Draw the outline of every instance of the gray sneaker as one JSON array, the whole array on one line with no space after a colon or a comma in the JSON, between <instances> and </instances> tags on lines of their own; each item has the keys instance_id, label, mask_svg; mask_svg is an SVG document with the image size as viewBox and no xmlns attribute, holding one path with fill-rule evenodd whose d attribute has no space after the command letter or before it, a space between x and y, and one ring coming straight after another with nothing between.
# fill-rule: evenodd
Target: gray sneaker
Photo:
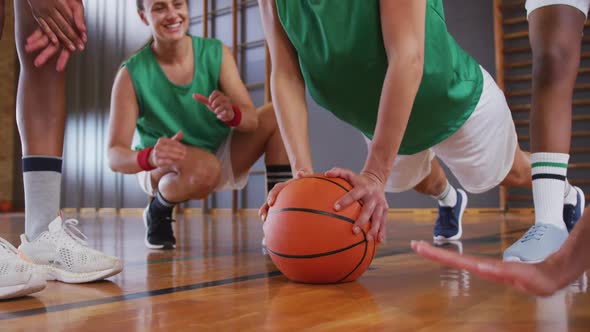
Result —
<instances>
[{"instance_id":1,"label":"gray sneaker","mask_svg":"<svg viewBox=\"0 0 590 332\"><path fill-rule=\"evenodd\" d=\"M534 225L518 240L514 244L504 251L503 256L504 261L522 262L529 263L537 263L542 261L550 255L558 250L568 237L568 233L566 229L562 229L550 224L544 224L540 223Z\"/></svg>"}]
</instances>

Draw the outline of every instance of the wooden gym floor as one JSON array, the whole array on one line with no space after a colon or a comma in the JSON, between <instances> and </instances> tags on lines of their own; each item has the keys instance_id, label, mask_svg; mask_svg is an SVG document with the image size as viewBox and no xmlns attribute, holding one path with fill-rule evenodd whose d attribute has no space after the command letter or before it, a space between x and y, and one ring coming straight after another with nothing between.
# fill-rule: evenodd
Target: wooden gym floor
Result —
<instances>
[{"instance_id":1,"label":"wooden gym floor","mask_svg":"<svg viewBox=\"0 0 590 332\"><path fill-rule=\"evenodd\" d=\"M0 330L15 331L172 331L299 331L304 329L320 331L590 331L590 298L585 275L565 290L550 298L537 298L525 295L502 286L485 282L465 272L444 267L425 261L411 252L409 244L410 239L430 239L434 214L390 214L388 242L380 247L369 271L356 282L341 285L317 286L292 283L285 279L262 252L260 242L262 235L261 226L255 213L247 212L235 217L223 211L210 216L195 214L179 215L175 226L179 247L174 251L149 251L143 244L143 227L140 213L116 215L79 215L83 232L87 235L92 246L123 258L125 265L123 273L106 281L75 286L51 281L46 290L25 298L0 302ZM464 239L459 245L447 245L448 249L496 257L526 230L532 221L532 214L467 214L465 214ZM23 215L0 215L0 234L16 245L23 228Z\"/></svg>"}]
</instances>

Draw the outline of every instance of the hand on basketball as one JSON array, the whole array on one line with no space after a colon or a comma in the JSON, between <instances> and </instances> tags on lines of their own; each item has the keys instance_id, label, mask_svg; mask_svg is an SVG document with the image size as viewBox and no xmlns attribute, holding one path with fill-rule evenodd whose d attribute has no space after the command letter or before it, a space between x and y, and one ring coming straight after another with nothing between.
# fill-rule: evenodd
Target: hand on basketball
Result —
<instances>
[{"instance_id":1,"label":"hand on basketball","mask_svg":"<svg viewBox=\"0 0 590 332\"><path fill-rule=\"evenodd\" d=\"M36 29L27 39L25 49L27 53L39 52L34 62L35 67L41 67L57 54L59 53L56 68L58 72L65 70L72 53L77 49L81 51L84 50L84 46L87 41L86 29L84 21L84 10L83 3L79 0L66 0L67 3L73 15L71 19L75 21L76 26L79 31L81 41L77 41L77 48L72 44L68 44L60 39L52 39L50 35L41 27Z\"/></svg>"},{"instance_id":2,"label":"hand on basketball","mask_svg":"<svg viewBox=\"0 0 590 332\"><path fill-rule=\"evenodd\" d=\"M64 47L73 52L77 49L81 51L84 50L84 45L86 41L86 28L84 18L84 8L81 0L28 0L32 13L40 28L53 44L61 43Z\"/></svg>"},{"instance_id":3,"label":"hand on basketball","mask_svg":"<svg viewBox=\"0 0 590 332\"><path fill-rule=\"evenodd\" d=\"M465 256L439 248L437 248L423 241L412 241L411 245L413 250L417 253L426 258L455 268L469 271L479 276L484 279L509 285L521 291L536 295L545 296L549 296L573 280L560 284L558 276L560 272L552 262L552 257L550 257L542 263L533 264L509 262L504 262L500 260L470 256Z\"/></svg>"},{"instance_id":4,"label":"hand on basketball","mask_svg":"<svg viewBox=\"0 0 590 332\"><path fill-rule=\"evenodd\" d=\"M277 197L281 190L285 187L294 179L302 178L303 177L312 175L312 172L307 170L298 170L295 175L293 179L285 182L277 183L269 193L266 201L260 209L258 214L262 221L266 221L267 216L269 208L275 203Z\"/></svg>"},{"instance_id":5,"label":"hand on basketball","mask_svg":"<svg viewBox=\"0 0 590 332\"><path fill-rule=\"evenodd\" d=\"M350 170L339 168L334 168L324 174L329 177L339 177L348 181L354 188L338 200L333 208L337 211L344 209L356 201L362 201L363 206L358 218L353 228L353 233L357 234L366 227L368 223L372 223L370 229L367 235L369 241L374 239L379 242L385 241L386 230L385 226L386 222L388 208L388 204L385 197L384 184L376 178L367 173L357 174Z\"/></svg>"},{"instance_id":6,"label":"hand on basketball","mask_svg":"<svg viewBox=\"0 0 590 332\"><path fill-rule=\"evenodd\" d=\"M159 167L174 166L185 158L187 151L186 147L181 142L183 136L183 132L179 132L171 138L161 137L157 142L150 154L149 159L150 164L155 167Z\"/></svg>"},{"instance_id":7,"label":"hand on basketball","mask_svg":"<svg viewBox=\"0 0 590 332\"><path fill-rule=\"evenodd\" d=\"M208 98L204 96L197 93L193 93L193 98L197 101L207 106L208 109L214 113L215 113L218 119L224 122L228 122L234 119L235 114L234 113L231 101L226 95L216 89Z\"/></svg>"}]
</instances>

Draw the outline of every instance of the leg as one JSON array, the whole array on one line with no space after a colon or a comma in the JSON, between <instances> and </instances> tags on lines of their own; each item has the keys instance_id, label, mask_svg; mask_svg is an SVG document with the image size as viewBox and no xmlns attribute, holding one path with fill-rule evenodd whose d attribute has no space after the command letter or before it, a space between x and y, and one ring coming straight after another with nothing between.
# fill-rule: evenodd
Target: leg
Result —
<instances>
[{"instance_id":1,"label":"leg","mask_svg":"<svg viewBox=\"0 0 590 332\"><path fill-rule=\"evenodd\" d=\"M570 231L581 216L584 206L584 195L580 188L570 186L566 179L571 137L572 103L574 87L580 63L581 42L586 16L587 8L577 8L566 5L555 5L535 9L530 7L529 24L530 39L533 56L533 90L530 128L532 153L533 194L535 210L535 222L553 224L561 228L566 227Z\"/></svg>"},{"instance_id":2,"label":"leg","mask_svg":"<svg viewBox=\"0 0 590 332\"><path fill-rule=\"evenodd\" d=\"M531 177L531 173L530 154L521 150L518 146L514 157L514 161L510 170L507 176L506 176L501 184L513 187L525 187L530 188L532 185Z\"/></svg>"},{"instance_id":3,"label":"leg","mask_svg":"<svg viewBox=\"0 0 590 332\"><path fill-rule=\"evenodd\" d=\"M76 223L69 220L65 222L58 216L61 179L61 158L63 147L65 120L65 74L54 71L56 61L39 68L34 68L32 56L25 52L24 47L27 38L37 26L31 14L26 0L15 0L15 8L17 49L21 66L17 99L17 121L23 149L23 169L24 173L26 221L25 223L26 235L21 236L19 255L31 262L39 265L46 271L49 278L65 282L78 283L100 280L119 273L122 269L122 263L118 258L106 255L85 246L65 229L75 227ZM55 255L48 255L53 250Z\"/></svg>"},{"instance_id":4,"label":"leg","mask_svg":"<svg viewBox=\"0 0 590 332\"><path fill-rule=\"evenodd\" d=\"M272 104L266 104L258 110L259 125L257 130L252 133L234 133L231 144L231 155L233 174L238 176L247 172L263 153L264 154L267 174L267 190L270 191L275 184L281 182L288 180L292 177L288 156L285 149L277 123L273 106Z\"/></svg>"},{"instance_id":5,"label":"leg","mask_svg":"<svg viewBox=\"0 0 590 332\"><path fill-rule=\"evenodd\" d=\"M232 153L231 157L234 174L242 174L248 171L253 164L264 154L266 165L288 165L289 161L280 133L276 120L272 104L267 104L258 110L259 125L257 130L252 133L242 133L236 132L233 137L231 148Z\"/></svg>"},{"instance_id":6,"label":"leg","mask_svg":"<svg viewBox=\"0 0 590 332\"><path fill-rule=\"evenodd\" d=\"M465 192L461 190L456 190L448 181L447 177L436 158L431 161L431 173L425 178L413 189L425 195L429 195L438 200L439 211L434 230L434 239L438 241L447 241L460 239L462 232L461 220L467 203L467 196Z\"/></svg>"},{"instance_id":7,"label":"leg","mask_svg":"<svg viewBox=\"0 0 590 332\"><path fill-rule=\"evenodd\" d=\"M48 64L40 68L35 68L33 64L34 58L24 50L26 39L34 30L37 26L26 0L15 0L16 36L17 49L21 67L17 98L17 120L22 146L25 193L25 205L26 217L25 225L26 233L29 238L34 238L46 229L48 222L58 216L61 180L61 159L63 147L65 120L65 73L59 73L55 71L55 63Z\"/></svg>"},{"instance_id":8,"label":"leg","mask_svg":"<svg viewBox=\"0 0 590 332\"><path fill-rule=\"evenodd\" d=\"M171 223L173 210L176 204L193 199L200 199L206 196L215 189L219 181L220 173L220 163L216 156L199 148L187 147L187 155L181 164L175 167L157 169L151 172L151 183L157 190L156 196L145 209L143 216L146 229L145 244L149 249L171 249L176 247L176 241Z\"/></svg>"},{"instance_id":9,"label":"leg","mask_svg":"<svg viewBox=\"0 0 590 332\"><path fill-rule=\"evenodd\" d=\"M420 193L431 196L438 196L443 193L447 185L448 181L445 173L444 172L437 159L433 159L431 163L431 170L430 174L419 183L414 189L415 190Z\"/></svg>"}]
</instances>

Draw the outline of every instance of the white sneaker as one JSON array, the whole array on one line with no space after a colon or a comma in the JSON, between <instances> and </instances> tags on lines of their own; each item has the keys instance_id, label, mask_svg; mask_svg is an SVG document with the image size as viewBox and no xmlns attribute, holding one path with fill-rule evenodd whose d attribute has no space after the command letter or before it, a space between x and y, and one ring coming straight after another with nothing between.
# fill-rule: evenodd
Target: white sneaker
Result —
<instances>
[{"instance_id":1,"label":"white sneaker","mask_svg":"<svg viewBox=\"0 0 590 332\"><path fill-rule=\"evenodd\" d=\"M46 276L44 272L33 265L22 260L18 257L16 248L0 237L0 299L6 299L24 296L43 290L46 286Z\"/></svg>"},{"instance_id":2,"label":"white sneaker","mask_svg":"<svg viewBox=\"0 0 590 332\"><path fill-rule=\"evenodd\" d=\"M107 255L89 247L86 241L87 237L76 228L78 221L71 218L63 222L61 216L59 216L49 224L49 230L41 234L33 241L29 242L25 235L21 235L21 243L19 251L22 258L45 269L48 275L48 280L57 280L68 283L79 283L90 282L104 279L117 274L122 271L122 263L119 258Z\"/></svg>"}]
</instances>

